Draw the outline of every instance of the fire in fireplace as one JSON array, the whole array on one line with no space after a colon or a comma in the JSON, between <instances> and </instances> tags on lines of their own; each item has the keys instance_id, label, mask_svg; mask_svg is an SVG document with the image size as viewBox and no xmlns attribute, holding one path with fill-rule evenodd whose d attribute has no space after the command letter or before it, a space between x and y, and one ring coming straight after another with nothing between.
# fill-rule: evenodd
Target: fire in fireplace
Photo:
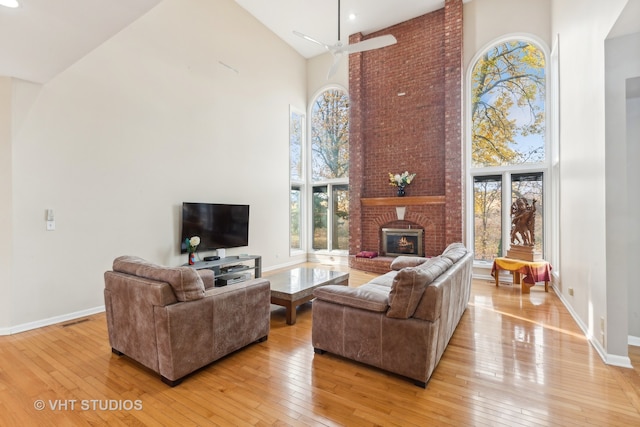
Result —
<instances>
[{"instance_id":1,"label":"fire in fireplace","mask_svg":"<svg viewBox=\"0 0 640 427\"><path fill-rule=\"evenodd\" d=\"M423 229L398 229L382 228L382 253L391 256L398 256L402 255L409 256L424 256L423 245Z\"/></svg>"}]
</instances>

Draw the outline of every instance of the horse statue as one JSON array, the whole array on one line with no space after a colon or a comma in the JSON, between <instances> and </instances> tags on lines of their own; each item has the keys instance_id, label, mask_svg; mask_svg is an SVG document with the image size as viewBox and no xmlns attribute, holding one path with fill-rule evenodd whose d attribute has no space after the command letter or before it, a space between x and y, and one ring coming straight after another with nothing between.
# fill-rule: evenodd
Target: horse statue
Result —
<instances>
[{"instance_id":1,"label":"horse statue","mask_svg":"<svg viewBox=\"0 0 640 427\"><path fill-rule=\"evenodd\" d=\"M533 246L535 242L534 232L535 226L536 199L533 199L530 206L526 198L518 198L512 205L511 210L512 218L511 243L526 246Z\"/></svg>"}]
</instances>

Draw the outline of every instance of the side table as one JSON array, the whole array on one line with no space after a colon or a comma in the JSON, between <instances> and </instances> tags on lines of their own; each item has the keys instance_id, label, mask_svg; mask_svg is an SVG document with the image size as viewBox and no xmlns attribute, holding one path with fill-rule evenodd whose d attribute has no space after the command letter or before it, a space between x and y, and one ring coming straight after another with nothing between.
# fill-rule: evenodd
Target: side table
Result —
<instances>
[{"instance_id":1,"label":"side table","mask_svg":"<svg viewBox=\"0 0 640 427\"><path fill-rule=\"evenodd\" d=\"M548 292L548 287L551 277L550 272L552 268L548 262L543 260L539 261L527 261L503 257L499 257L494 260L491 274L495 279L496 286L499 286L499 270L505 270L513 273L513 284L521 284L521 293L530 293L530 289L537 282L545 281L545 292Z\"/></svg>"}]
</instances>

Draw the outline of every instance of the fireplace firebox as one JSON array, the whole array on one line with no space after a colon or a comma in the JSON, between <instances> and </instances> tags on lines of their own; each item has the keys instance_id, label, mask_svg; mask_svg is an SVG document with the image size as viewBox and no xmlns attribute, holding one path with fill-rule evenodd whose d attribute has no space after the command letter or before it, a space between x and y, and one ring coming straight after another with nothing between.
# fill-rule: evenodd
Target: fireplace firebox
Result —
<instances>
[{"instance_id":1,"label":"fireplace firebox","mask_svg":"<svg viewBox=\"0 0 640 427\"><path fill-rule=\"evenodd\" d=\"M382 253L389 256L424 256L423 243L423 229L400 229L382 228Z\"/></svg>"}]
</instances>

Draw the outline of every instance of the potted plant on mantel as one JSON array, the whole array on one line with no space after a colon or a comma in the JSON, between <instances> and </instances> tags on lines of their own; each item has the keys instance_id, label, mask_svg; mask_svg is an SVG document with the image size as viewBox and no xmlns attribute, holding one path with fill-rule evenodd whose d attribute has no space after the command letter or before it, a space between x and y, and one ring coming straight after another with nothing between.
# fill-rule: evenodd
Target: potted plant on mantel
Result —
<instances>
[{"instance_id":1,"label":"potted plant on mantel","mask_svg":"<svg viewBox=\"0 0 640 427\"><path fill-rule=\"evenodd\" d=\"M397 187L397 196L401 197L405 196L405 187L409 185L415 177L417 175L414 173L410 173L406 170L404 173L398 174L389 173L389 178L391 186Z\"/></svg>"}]
</instances>

